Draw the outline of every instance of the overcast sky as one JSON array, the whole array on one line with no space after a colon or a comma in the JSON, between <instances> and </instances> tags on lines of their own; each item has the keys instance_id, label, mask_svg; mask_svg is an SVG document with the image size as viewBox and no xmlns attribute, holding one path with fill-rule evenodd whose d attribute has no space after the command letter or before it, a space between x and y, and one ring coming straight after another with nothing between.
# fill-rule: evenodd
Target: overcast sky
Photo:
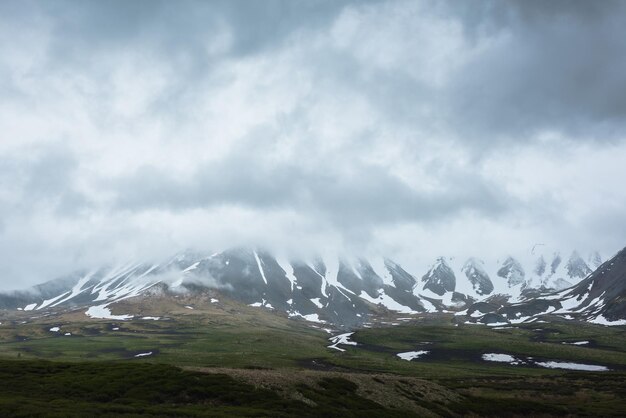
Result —
<instances>
[{"instance_id":1,"label":"overcast sky","mask_svg":"<svg viewBox=\"0 0 626 418\"><path fill-rule=\"evenodd\" d=\"M0 288L17 288L43 281L75 269L123 258L159 258L186 248L214 250L242 244L255 244L280 251L342 250L363 253L385 253L415 267L438 255L490 258L527 251L537 242L562 249L597 250L608 256L626 244L626 2L614 1L265 1L15 1L0 1Z\"/></svg>"}]
</instances>

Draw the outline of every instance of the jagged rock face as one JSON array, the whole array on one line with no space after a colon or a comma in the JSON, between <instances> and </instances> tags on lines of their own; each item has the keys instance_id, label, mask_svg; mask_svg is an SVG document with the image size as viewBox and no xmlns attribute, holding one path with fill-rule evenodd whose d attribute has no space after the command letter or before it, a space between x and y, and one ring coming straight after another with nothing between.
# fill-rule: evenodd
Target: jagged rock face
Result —
<instances>
[{"instance_id":1,"label":"jagged rock face","mask_svg":"<svg viewBox=\"0 0 626 418\"><path fill-rule=\"evenodd\" d=\"M388 259L385 259L385 266L391 275L394 284L397 289L407 292L412 292L412 291L416 284L416 280L412 275L407 272L400 266L394 262Z\"/></svg>"},{"instance_id":2,"label":"jagged rock face","mask_svg":"<svg viewBox=\"0 0 626 418\"><path fill-rule=\"evenodd\" d=\"M574 286L562 279L556 280L557 285L564 286L563 290L550 293L538 294L520 303L508 304L497 308L482 302L478 302L467 309L468 314L478 310L484 313L500 315L508 321L515 322L531 322L528 320L536 320L538 316L549 314L564 315L577 318L605 325L626 325L626 247L614 257L601 265L584 279ZM573 266L578 264L578 260L575 256L571 258Z\"/></svg>"},{"instance_id":3,"label":"jagged rock face","mask_svg":"<svg viewBox=\"0 0 626 418\"><path fill-rule=\"evenodd\" d=\"M560 254L556 253L551 263L551 275L555 274L562 261Z\"/></svg>"},{"instance_id":4,"label":"jagged rock face","mask_svg":"<svg viewBox=\"0 0 626 418\"><path fill-rule=\"evenodd\" d=\"M479 314L492 312L496 311L503 306L498 303L488 302L476 302L469 307L467 311L468 314L471 315L476 312L480 313Z\"/></svg>"},{"instance_id":5,"label":"jagged rock face","mask_svg":"<svg viewBox=\"0 0 626 418\"><path fill-rule=\"evenodd\" d=\"M585 262L579 255L575 250L571 255L566 266L568 273L569 277L581 278L581 279L589 275L592 271Z\"/></svg>"},{"instance_id":6,"label":"jagged rock face","mask_svg":"<svg viewBox=\"0 0 626 418\"><path fill-rule=\"evenodd\" d=\"M423 288L429 290L442 297L446 292L454 292L456 285L456 278L454 273L443 257L439 257L434 266L423 276L421 280L424 284Z\"/></svg>"},{"instance_id":7,"label":"jagged rock face","mask_svg":"<svg viewBox=\"0 0 626 418\"><path fill-rule=\"evenodd\" d=\"M379 292L377 291L383 287L383 281L374 271L369 263L363 260L358 260L355 264L357 265L351 265L345 261L341 260L339 266L338 278L339 282L355 293L360 295L362 291L366 293L371 297L377 297Z\"/></svg>"},{"instance_id":8,"label":"jagged rock face","mask_svg":"<svg viewBox=\"0 0 626 418\"><path fill-rule=\"evenodd\" d=\"M457 292L453 292L451 298L451 303L460 308L467 305L473 303L474 299L462 293Z\"/></svg>"},{"instance_id":9,"label":"jagged rock face","mask_svg":"<svg viewBox=\"0 0 626 418\"><path fill-rule=\"evenodd\" d=\"M519 262L512 257L508 257L505 261L502 266L497 273L498 276L507 279L509 287L517 286L525 282L525 272L523 268Z\"/></svg>"},{"instance_id":10,"label":"jagged rock face","mask_svg":"<svg viewBox=\"0 0 626 418\"><path fill-rule=\"evenodd\" d=\"M570 291L565 294L562 299L569 302L576 300L577 305L575 309L581 312L583 316L594 319L601 316L611 321L626 319L626 248L623 248L616 256L600 265L597 269L586 278L579 283Z\"/></svg>"},{"instance_id":11,"label":"jagged rock face","mask_svg":"<svg viewBox=\"0 0 626 418\"><path fill-rule=\"evenodd\" d=\"M536 263L535 269L534 271L537 276L543 276L546 270L547 264L543 255L541 256L540 256Z\"/></svg>"},{"instance_id":12,"label":"jagged rock face","mask_svg":"<svg viewBox=\"0 0 626 418\"><path fill-rule=\"evenodd\" d=\"M463 267L462 270L472 285L476 293L481 296L493 293L494 287L492 282L484 268L484 263L480 260L474 258L470 258Z\"/></svg>"},{"instance_id":13,"label":"jagged rock face","mask_svg":"<svg viewBox=\"0 0 626 418\"><path fill-rule=\"evenodd\" d=\"M480 323L489 324L500 324L505 323L507 322L506 318L499 314L493 313L488 313L478 320Z\"/></svg>"}]
</instances>

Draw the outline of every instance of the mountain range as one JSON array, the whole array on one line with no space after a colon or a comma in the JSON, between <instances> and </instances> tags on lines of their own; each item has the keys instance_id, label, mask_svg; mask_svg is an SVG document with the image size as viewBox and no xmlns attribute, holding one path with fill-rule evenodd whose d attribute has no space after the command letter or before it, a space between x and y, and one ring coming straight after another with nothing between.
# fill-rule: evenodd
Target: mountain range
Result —
<instances>
[{"instance_id":1,"label":"mountain range","mask_svg":"<svg viewBox=\"0 0 626 418\"><path fill-rule=\"evenodd\" d=\"M0 294L0 308L27 311L43 311L51 309L83 309L87 315L96 318L129 319L133 316L125 312L113 314L115 303L140 296L147 297L154 294L175 296L206 293L213 302L225 297L261 309L269 309L294 318L346 328L365 326L377 318L389 316L407 316L425 313L456 313L455 319L472 323L503 324L534 320L539 315L553 313L592 321L609 323L626 318L626 309L621 298L624 293L622 283L626 269L624 250L604 264L596 251L584 258L575 250L565 258L559 251L539 251L534 247L529 261L523 262L511 256L490 265L475 257L460 261L456 258L438 257L423 274L411 273L389 258L317 257L307 260L289 260L274 256L267 251L248 248L236 248L209 255L191 251L183 252L160 263L134 263L79 272L43 283L27 290Z\"/></svg>"}]
</instances>

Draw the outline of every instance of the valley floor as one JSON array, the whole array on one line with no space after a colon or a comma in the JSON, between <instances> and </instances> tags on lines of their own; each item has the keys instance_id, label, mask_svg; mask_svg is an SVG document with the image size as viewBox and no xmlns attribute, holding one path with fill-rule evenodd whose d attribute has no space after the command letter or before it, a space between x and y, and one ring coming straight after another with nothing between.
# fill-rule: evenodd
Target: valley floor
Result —
<instances>
[{"instance_id":1,"label":"valley floor","mask_svg":"<svg viewBox=\"0 0 626 418\"><path fill-rule=\"evenodd\" d=\"M626 416L626 340L624 327L603 327L554 318L514 327L490 327L479 325L453 324L450 315L421 316L399 325L360 329L352 333L314 328L310 323L290 320L272 312L233 305L210 311L179 311L158 319L123 321L87 319L82 312L65 311L38 316L0 316L0 408L3 416L427 416ZM345 334L336 345L328 339L337 334Z\"/></svg>"}]
</instances>

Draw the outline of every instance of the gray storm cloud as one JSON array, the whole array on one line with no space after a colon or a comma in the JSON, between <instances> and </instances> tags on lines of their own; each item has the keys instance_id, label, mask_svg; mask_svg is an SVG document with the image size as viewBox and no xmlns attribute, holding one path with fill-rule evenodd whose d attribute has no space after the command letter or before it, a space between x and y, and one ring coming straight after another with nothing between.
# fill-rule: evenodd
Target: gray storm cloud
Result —
<instances>
[{"instance_id":1,"label":"gray storm cloud","mask_svg":"<svg viewBox=\"0 0 626 418\"><path fill-rule=\"evenodd\" d=\"M121 259L166 257L184 248L215 249L245 244L301 253L321 250L383 252L418 270L435 255L494 257L526 250L538 241L563 249L599 250L607 255L626 245L625 135L626 107L626 7L622 1L531 1L267 1L132 1L5 1L0 4L0 171L0 288L21 288L76 269Z\"/></svg>"}]
</instances>

